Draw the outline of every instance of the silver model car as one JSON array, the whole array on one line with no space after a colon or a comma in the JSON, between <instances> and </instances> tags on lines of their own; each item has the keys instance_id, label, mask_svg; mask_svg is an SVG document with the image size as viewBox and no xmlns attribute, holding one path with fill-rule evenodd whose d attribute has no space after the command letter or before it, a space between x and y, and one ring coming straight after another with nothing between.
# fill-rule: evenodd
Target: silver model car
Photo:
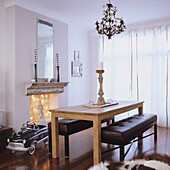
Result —
<instances>
[{"instance_id":1,"label":"silver model car","mask_svg":"<svg viewBox=\"0 0 170 170\"><path fill-rule=\"evenodd\" d=\"M47 144L48 142L48 127L44 125L37 125L33 122L27 121L29 122L24 123L22 128L20 132L16 133L12 136L7 139L7 144L6 148L10 150L12 152L10 153L15 153L15 151L28 151L30 155L34 154L36 146L36 144L42 142L43 140L44 144Z\"/></svg>"}]
</instances>

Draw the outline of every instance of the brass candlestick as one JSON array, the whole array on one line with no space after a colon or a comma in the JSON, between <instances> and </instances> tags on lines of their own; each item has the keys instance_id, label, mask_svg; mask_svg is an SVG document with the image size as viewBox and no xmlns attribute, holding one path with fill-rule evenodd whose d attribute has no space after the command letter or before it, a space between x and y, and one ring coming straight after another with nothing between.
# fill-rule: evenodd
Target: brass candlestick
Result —
<instances>
[{"instance_id":1,"label":"brass candlestick","mask_svg":"<svg viewBox=\"0 0 170 170\"><path fill-rule=\"evenodd\" d=\"M100 86L98 94L99 95L98 99L98 103L96 104L100 105L104 105L105 103L105 101L103 95L104 95L103 88L103 79L102 75L104 72L104 70L96 70L96 73L100 74L99 75L98 79L99 81Z\"/></svg>"}]
</instances>

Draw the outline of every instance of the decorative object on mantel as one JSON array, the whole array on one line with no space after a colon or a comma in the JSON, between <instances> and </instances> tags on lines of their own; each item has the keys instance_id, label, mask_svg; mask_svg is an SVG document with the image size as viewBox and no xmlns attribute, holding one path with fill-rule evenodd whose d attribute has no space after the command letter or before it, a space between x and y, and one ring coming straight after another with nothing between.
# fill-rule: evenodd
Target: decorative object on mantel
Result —
<instances>
[{"instance_id":1,"label":"decorative object on mantel","mask_svg":"<svg viewBox=\"0 0 170 170\"><path fill-rule=\"evenodd\" d=\"M74 61L71 62L71 73L72 77L82 77L82 63L80 61L80 51L74 51Z\"/></svg>"},{"instance_id":2,"label":"decorative object on mantel","mask_svg":"<svg viewBox=\"0 0 170 170\"><path fill-rule=\"evenodd\" d=\"M109 106L117 105L119 103L117 102L113 102L113 100L111 99L107 100L107 102L105 102L105 100L103 96L104 95L103 88L103 78L102 74L104 73L103 64L103 62L99 62L98 65L98 69L97 67L96 73L100 74L99 75L98 79L99 81L99 86L100 84L98 95L99 95L97 104L93 103L95 102L90 101L88 104L84 105L84 107L97 108L101 108Z\"/></svg>"},{"instance_id":3,"label":"decorative object on mantel","mask_svg":"<svg viewBox=\"0 0 170 170\"><path fill-rule=\"evenodd\" d=\"M35 47L34 52L35 61L34 66L35 76L34 79L36 83L37 81L37 67L36 54L36 49Z\"/></svg>"},{"instance_id":4,"label":"decorative object on mantel","mask_svg":"<svg viewBox=\"0 0 170 170\"><path fill-rule=\"evenodd\" d=\"M31 83L26 83L25 86L25 94L26 96L33 95L45 94L56 93L62 93L64 91L64 87L66 87L67 86L69 82L29 82Z\"/></svg>"},{"instance_id":5,"label":"decorative object on mantel","mask_svg":"<svg viewBox=\"0 0 170 170\"><path fill-rule=\"evenodd\" d=\"M56 56L56 81L59 82L60 82L59 68L59 57L57 53Z\"/></svg>"},{"instance_id":6,"label":"decorative object on mantel","mask_svg":"<svg viewBox=\"0 0 170 170\"><path fill-rule=\"evenodd\" d=\"M40 83L51 82L55 82L57 80L54 78L37 78L37 82ZM32 82L33 82L33 81L32 80Z\"/></svg>"},{"instance_id":7,"label":"decorative object on mantel","mask_svg":"<svg viewBox=\"0 0 170 170\"><path fill-rule=\"evenodd\" d=\"M108 1L110 2L106 4L107 8L106 10L104 9L103 14L104 15L100 23L97 20L95 24L96 24L96 30L98 31L98 35L99 34L105 35L104 34L109 38L107 39L111 39L111 37L115 34L119 34L125 30L126 28L126 27L122 18L118 18L116 17L117 7L113 6L110 1L110 0ZM104 7L105 8L105 5L103 5L103 9Z\"/></svg>"}]
</instances>

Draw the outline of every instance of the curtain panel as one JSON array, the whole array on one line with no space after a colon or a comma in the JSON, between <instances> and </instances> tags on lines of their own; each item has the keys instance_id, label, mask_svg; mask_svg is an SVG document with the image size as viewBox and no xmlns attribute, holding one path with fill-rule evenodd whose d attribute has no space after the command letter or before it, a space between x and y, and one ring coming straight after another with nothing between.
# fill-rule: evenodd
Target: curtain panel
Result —
<instances>
[{"instance_id":1,"label":"curtain panel","mask_svg":"<svg viewBox=\"0 0 170 170\"><path fill-rule=\"evenodd\" d=\"M104 78L104 88L105 98L108 99L110 98L114 100L142 100L145 102L144 107L144 112L152 113L156 113L158 116L158 125L165 127L170 127L170 81L169 57L170 53L170 27L168 26L155 27L155 28L139 30L130 30L127 34L115 35L112 40L105 40L104 42L102 37L101 39L100 54L100 60L104 60L104 67L105 71Z\"/></svg>"}]
</instances>

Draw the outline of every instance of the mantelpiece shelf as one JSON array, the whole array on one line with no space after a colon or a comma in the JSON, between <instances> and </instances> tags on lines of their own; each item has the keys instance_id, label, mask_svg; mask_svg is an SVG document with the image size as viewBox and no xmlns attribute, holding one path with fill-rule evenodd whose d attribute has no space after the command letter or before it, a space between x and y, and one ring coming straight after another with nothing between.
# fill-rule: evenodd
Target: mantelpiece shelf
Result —
<instances>
[{"instance_id":1,"label":"mantelpiece shelf","mask_svg":"<svg viewBox=\"0 0 170 170\"><path fill-rule=\"evenodd\" d=\"M26 96L35 95L45 94L58 93L63 93L64 91L64 87L66 87L67 86L69 82L31 82L29 83L25 83L25 94Z\"/></svg>"}]
</instances>

